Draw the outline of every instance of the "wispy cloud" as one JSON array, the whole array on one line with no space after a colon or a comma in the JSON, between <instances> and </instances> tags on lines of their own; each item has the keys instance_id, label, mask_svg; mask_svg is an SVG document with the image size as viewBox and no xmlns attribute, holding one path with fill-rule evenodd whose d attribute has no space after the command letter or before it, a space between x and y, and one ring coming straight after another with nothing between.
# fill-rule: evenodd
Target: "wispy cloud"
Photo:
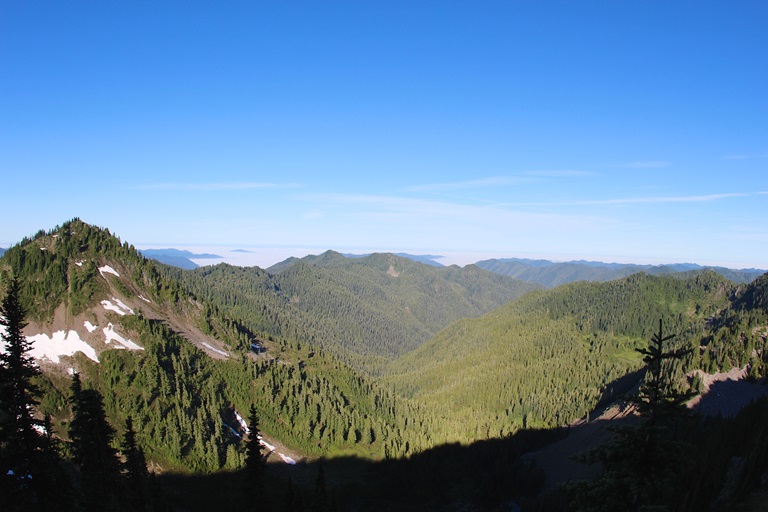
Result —
<instances>
[{"instance_id":1,"label":"wispy cloud","mask_svg":"<svg viewBox=\"0 0 768 512\"><path fill-rule=\"evenodd\" d=\"M506 177L492 177L480 179L457 182L450 182L416 185L405 187L404 190L408 192L421 192L446 191L505 186L510 186L533 181L531 177L515 176L510 176Z\"/></svg>"},{"instance_id":2,"label":"wispy cloud","mask_svg":"<svg viewBox=\"0 0 768 512\"><path fill-rule=\"evenodd\" d=\"M522 230L550 229L559 230L567 228L577 229L612 221L590 215L581 215L520 211L503 204L489 205L474 205L445 201L434 201L394 196L387 196L356 194L313 194L301 199L324 204L329 208L351 207L358 210L354 217L361 219L374 219L379 222L388 219L396 223L411 219L417 224L421 224L426 219L450 220L458 224L471 224L489 226L504 226L517 225Z\"/></svg>"},{"instance_id":3,"label":"wispy cloud","mask_svg":"<svg viewBox=\"0 0 768 512\"><path fill-rule=\"evenodd\" d=\"M647 160L645 161L635 161L620 165L618 166L622 168L637 169L658 169L670 167L671 163L667 161L655 160Z\"/></svg>"},{"instance_id":4,"label":"wispy cloud","mask_svg":"<svg viewBox=\"0 0 768 512\"><path fill-rule=\"evenodd\" d=\"M610 199L602 200L580 201L576 203L587 205L594 204L598 205L603 204L625 204L648 203L678 203L701 202L705 202L737 197L744 197L748 195L744 193L727 193L723 194L714 194L686 196L660 196L652 197L630 198Z\"/></svg>"},{"instance_id":5,"label":"wispy cloud","mask_svg":"<svg viewBox=\"0 0 768 512\"><path fill-rule=\"evenodd\" d=\"M131 188L141 190L178 191L234 191L258 189L299 188L302 185L295 183L276 183L254 182L221 182L199 183L191 183L159 183L138 185Z\"/></svg>"},{"instance_id":6,"label":"wispy cloud","mask_svg":"<svg viewBox=\"0 0 768 512\"><path fill-rule=\"evenodd\" d=\"M590 171L576 170L569 170L539 170L525 171L523 174L527 176L548 177L554 177L572 178L596 176L596 173Z\"/></svg>"},{"instance_id":7,"label":"wispy cloud","mask_svg":"<svg viewBox=\"0 0 768 512\"><path fill-rule=\"evenodd\" d=\"M595 174L589 171L571 170L532 170L528 171L524 171L516 175L508 176L499 176L465 181L436 183L408 186L403 189L407 192L434 192L484 188L508 186L513 186L522 184L539 182L541 178L570 178L591 176Z\"/></svg>"},{"instance_id":8,"label":"wispy cloud","mask_svg":"<svg viewBox=\"0 0 768 512\"><path fill-rule=\"evenodd\" d=\"M679 203L706 202L738 197L746 197L753 194L741 193L726 193L722 194L695 195L689 196L661 196L630 198L620 198L589 200L582 200L555 202L507 203L508 206L575 206L608 205L644 204Z\"/></svg>"}]
</instances>

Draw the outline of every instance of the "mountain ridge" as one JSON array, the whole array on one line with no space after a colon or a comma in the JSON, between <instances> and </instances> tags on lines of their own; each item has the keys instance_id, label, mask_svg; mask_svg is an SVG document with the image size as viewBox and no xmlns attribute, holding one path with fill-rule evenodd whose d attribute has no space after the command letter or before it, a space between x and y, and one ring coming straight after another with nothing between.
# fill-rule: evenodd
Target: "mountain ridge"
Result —
<instances>
[{"instance_id":1,"label":"mountain ridge","mask_svg":"<svg viewBox=\"0 0 768 512\"><path fill-rule=\"evenodd\" d=\"M476 265L487 270L514 277L530 282L535 282L550 288L560 285L582 280L603 282L621 278L639 272L643 272L654 275L661 275L679 272L700 271L710 269L737 283L749 283L767 271L759 269L731 269L723 267L704 266L693 263L683 263L654 265L611 263L595 261L577 260L565 262L556 262L548 260L534 260L514 258L502 258L478 261Z\"/></svg>"},{"instance_id":2,"label":"mountain ridge","mask_svg":"<svg viewBox=\"0 0 768 512\"><path fill-rule=\"evenodd\" d=\"M422 255L416 255L408 253L398 252L393 254L396 256L409 259L429 265L439 267L446 266L436 261L436 260L444 257L440 255L432 255L428 254ZM361 258L369 256L374 253L357 254L343 253L341 254L348 258Z\"/></svg>"},{"instance_id":3,"label":"mountain ridge","mask_svg":"<svg viewBox=\"0 0 768 512\"><path fill-rule=\"evenodd\" d=\"M711 269L738 283L749 283L767 270L756 268L745 268L737 269L719 266L702 265L690 262L662 264L646 264L607 262L583 259L560 262L551 260L508 257L480 260L470 264L500 274L543 285L550 288L558 285L581 280L597 281L601 282L625 277L634 273L643 272L655 275ZM194 254L190 252L176 249L148 249L141 252L167 265L188 270L192 270L200 266L192 259L218 258L226 260L221 255L209 254ZM368 257L375 253L356 254L352 253L343 253L330 249L316 255L312 254L302 257L291 256L266 268L269 273L279 273L300 260L309 261L316 261L320 258L340 255L345 258L356 259ZM437 261L444 256L428 254L421 255L400 252L396 253L386 253L420 262L431 266L442 267L447 266ZM254 253L241 249L235 249L231 253Z\"/></svg>"},{"instance_id":4,"label":"mountain ridge","mask_svg":"<svg viewBox=\"0 0 768 512\"><path fill-rule=\"evenodd\" d=\"M200 267L192 259L221 259L222 257L218 255L205 253L201 254L196 254L189 251L170 248L164 249L140 249L139 252L146 257L153 259L167 265L189 270Z\"/></svg>"},{"instance_id":5,"label":"mountain ridge","mask_svg":"<svg viewBox=\"0 0 768 512\"><path fill-rule=\"evenodd\" d=\"M474 266L458 267L437 267L387 253L375 253L361 258L347 258L335 251L327 251L321 254L288 259L266 270L255 267L243 268L223 264L187 273L168 269L169 273L200 294L207 293L212 297L217 296L221 308L232 308L243 318L252 318L252 327L277 333L301 332L324 348L353 361L358 358L389 359L415 347L452 321L464 316L476 316L540 286L492 273Z\"/></svg>"}]
</instances>

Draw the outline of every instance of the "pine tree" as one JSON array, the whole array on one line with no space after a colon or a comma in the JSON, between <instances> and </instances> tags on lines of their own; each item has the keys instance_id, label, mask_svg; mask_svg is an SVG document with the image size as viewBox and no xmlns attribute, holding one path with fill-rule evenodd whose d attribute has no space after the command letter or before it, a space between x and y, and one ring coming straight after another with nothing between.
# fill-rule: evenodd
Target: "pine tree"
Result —
<instances>
[{"instance_id":1,"label":"pine tree","mask_svg":"<svg viewBox=\"0 0 768 512\"><path fill-rule=\"evenodd\" d=\"M29 352L33 345L22 333L25 323L25 312L19 301L19 282L14 278L9 284L7 293L0 307L0 323L4 328L2 336L5 346L0 356L0 494L4 510L27 510L53 508L64 511L72 509L75 501L71 489L71 481L63 467L58 440L54 437L52 423L48 415L42 422L33 417L39 391L31 380L41 374Z\"/></svg>"},{"instance_id":2,"label":"pine tree","mask_svg":"<svg viewBox=\"0 0 768 512\"><path fill-rule=\"evenodd\" d=\"M122 491L121 486L120 464L116 451L111 445L115 432L106 419L103 403L103 396L95 389L83 389L79 374L75 372L71 388L72 393L71 400L73 418L69 427L69 433L72 445L73 460L80 470L81 486L84 507L87 512L119 508Z\"/></svg>"},{"instance_id":3,"label":"pine tree","mask_svg":"<svg viewBox=\"0 0 768 512\"><path fill-rule=\"evenodd\" d=\"M19 301L19 282L14 278L9 284L6 295L0 306L0 324L3 328L2 337L4 344L4 350L0 355L0 489L4 504L11 510L25 510L30 500L30 491L34 486L34 470L35 462L43 447L43 439L36 429L39 425L32 414L37 403L35 397L39 392L31 380L41 372L28 354L32 347L31 343L22 332L26 325L25 312Z\"/></svg>"},{"instance_id":4,"label":"pine tree","mask_svg":"<svg viewBox=\"0 0 768 512\"><path fill-rule=\"evenodd\" d=\"M679 411L681 405L694 396L691 391L682 392L675 389L669 378L665 361L674 360L680 360L692 351L688 348L682 348L664 351L664 343L673 339L675 334L664 336L662 319L659 319L659 332L652 337L651 343L647 349L634 349L644 356L643 361L647 364L646 377L641 386L639 395L632 400L637 404L640 414L648 417L652 422Z\"/></svg>"},{"instance_id":5,"label":"pine tree","mask_svg":"<svg viewBox=\"0 0 768 512\"><path fill-rule=\"evenodd\" d=\"M658 333L653 336L648 349L636 349L642 354L647 365L646 375L638 396L631 399L637 406L642 419L638 426L626 426L614 429L616 435L610 443L588 454L584 459L591 463L600 462L603 467L603 475L594 482L580 482L572 486L570 509L608 512L653 510L658 512L670 510L675 499L674 490L679 482L683 480L689 459L686 445L675 439L671 428L682 416L682 404L692 396L690 391L682 392L675 390L665 361L681 359L691 351L684 349L664 350L664 343L674 338L674 334L665 336L661 319Z\"/></svg>"},{"instance_id":6,"label":"pine tree","mask_svg":"<svg viewBox=\"0 0 768 512\"><path fill-rule=\"evenodd\" d=\"M38 506L35 510L56 510L62 512L77 509L76 496L70 475L66 468L61 453L61 440L54 435L53 424L50 415L46 414L43 420L42 450L36 459L32 472L37 490L36 495Z\"/></svg>"},{"instance_id":7,"label":"pine tree","mask_svg":"<svg viewBox=\"0 0 768 512\"><path fill-rule=\"evenodd\" d=\"M255 406L251 403L248 419L248 437L246 441L245 478L245 510L254 511L264 511L269 509L264 493L265 465L266 460L263 451L264 447L261 443L261 437L259 429L259 419Z\"/></svg>"},{"instance_id":8,"label":"pine tree","mask_svg":"<svg viewBox=\"0 0 768 512\"><path fill-rule=\"evenodd\" d=\"M121 446L122 453L125 458L124 466L124 475L126 482L128 493L128 498L135 510L145 510L147 507L147 499L149 475L146 464L146 460L143 452L136 442L136 433L133 426L132 418L129 416L126 420L124 433Z\"/></svg>"},{"instance_id":9,"label":"pine tree","mask_svg":"<svg viewBox=\"0 0 768 512\"><path fill-rule=\"evenodd\" d=\"M4 327L2 338L5 343L5 351L0 354L0 444L3 474L7 474L9 470L20 476L28 472L32 454L42 446L41 436L36 429L40 427L40 423L33 417L33 410L38 403L35 397L40 392L31 380L41 373L29 353L33 345L22 332L26 325L25 312L19 300L19 282L14 278L10 283L5 297L0 308L0 325Z\"/></svg>"}]
</instances>

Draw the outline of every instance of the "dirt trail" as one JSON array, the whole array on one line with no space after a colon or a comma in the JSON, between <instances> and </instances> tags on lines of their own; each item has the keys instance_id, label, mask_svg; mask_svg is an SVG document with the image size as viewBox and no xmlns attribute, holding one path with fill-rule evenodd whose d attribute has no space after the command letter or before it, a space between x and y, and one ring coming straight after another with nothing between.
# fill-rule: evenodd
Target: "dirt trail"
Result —
<instances>
[{"instance_id":1,"label":"dirt trail","mask_svg":"<svg viewBox=\"0 0 768 512\"><path fill-rule=\"evenodd\" d=\"M610 440L614 434L608 428L623 424L629 424L637 421L634 411L634 406L623 404L612 404L599 412L598 416L588 422L583 419L574 422L570 425L567 437L544 448L526 455L527 459L532 460L543 470L547 478L545 486L546 490L551 490L571 480L594 478L600 474L601 468L597 465L590 465L579 462L572 458L578 454L587 452L596 448Z\"/></svg>"},{"instance_id":2,"label":"dirt trail","mask_svg":"<svg viewBox=\"0 0 768 512\"><path fill-rule=\"evenodd\" d=\"M545 472L547 479L545 486L548 491L572 480L594 478L600 474L601 468L597 465L588 465L573 460L574 456L595 449L611 439L614 434L610 429L623 425L636 424L639 418L635 413L635 406L624 403L614 403L603 409L593 412L594 418L587 422L583 419L573 422L569 427L569 432L567 437L535 452L527 454L526 458L532 460ZM711 416L719 414L725 417L733 417L744 407L757 398L768 396L768 382L764 379L755 383L745 380L746 370L737 368L725 373L707 374L700 372L703 384L703 393L690 401L687 405L695 413Z\"/></svg>"}]
</instances>

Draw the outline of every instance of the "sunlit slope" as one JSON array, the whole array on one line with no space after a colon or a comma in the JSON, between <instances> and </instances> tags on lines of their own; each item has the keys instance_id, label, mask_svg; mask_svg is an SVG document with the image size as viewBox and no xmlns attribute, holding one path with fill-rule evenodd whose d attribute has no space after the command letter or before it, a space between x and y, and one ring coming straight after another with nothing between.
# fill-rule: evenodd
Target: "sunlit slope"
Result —
<instances>
[{"instance_id":1,"label":"sunlit slope","mask_svg":"<svg viewBox=\"0 0 768 512\"><path fill-rule=\"evenodd\" d=\"M10 248L0 262L0 294L12 276L19 279L23 302L30 324L24 334L34 338L32 353L44 371L40 412L52 414L56 421L56 435L66 436L66 424L71 415L67 402L70 372L80 372L84 385L101 391L109 421L119 432L129 415L137 427L137 438L149 458L163 468L191 471L212 471L241 465L243 455L237 435L231 430L237 410L244 415L252 403L258 408L264 433L296 451L310 455L352 453L367 457L404 453L403 445L416 430L405 425L415 414L408 405L342 363L292 339L265 336L251 329L204 297L190 292L183 284L160 272L156 263L146 259L109 232L74 219L50 231L40 233ZM251 342L264 350L258 355L252 351Z\"/></svg>"},{"instance_id":2,"label":"sunlit slope","mask_svg":"<svg viewBox=\"0 0 768 512\"><path fill-rule=\"evenodd\" d=\"M329 255L318 262L294 265L277 276L281 290L293 300L297 307L320 319L335 318L339 323L338 327L329 329L335 339L354 352L395 356L416 347L451 322L460 318L477 316L538 287L470 266L438 268L390 254L377 254L357 259L340 258Z\"/></svg>"},{"instance_id":3,"label":"sunlit slope","mask_svg":"<svg viewBox=\"0 0 768 512\"><path fill-rule=\"evenodd\" d=\"M273 275L257 267L243 268L221 265L185 272L175 269L165 270L199 295L204 296L243 320L250 327L277 337L289 337L344 358L369 371L423 343L441 329L457 319L478 316L540 286L472 267L435 267L390 254L376 254L360 258L348 258L329 250L321 255L289 260L275 267L280 271Z\"/></svg>"},{"instance_id":4,"label":"sunlit slope","mask_svg":"<svg viewBox=\"0 0 768 512\"><path fill-rule=\"evenodd\" d=\"M390 366L387 379L403 394L429 406L435 415L452 421L457 432L472 436L472 430L495 435L526 426L550 426L566 424L586 414L601 398L617 392L614 381L642 365L633 348L645 346L660 318L665 320L665 330L678 333L678 343L696 343L705 332L706 319L727 304L733 285L714 273L706 272L682 277L657 277L640 274L609 283L574 283L548 291L531 293L479 318L458 321L412 352L401 357Z\"/></svg>"},{"instance_id":5,"label":"sunlit slope","mask_svg":"<svg viewBox=\"0 0 768 512\"><path fill-rule=\"evenodd\" d=\"M485 260L475 263L480 267L504 275L521 279L527 282L536 282L548 287L555 287L560 285L582 280L603 282L621 278L640 272L644 272L650 275L665 275L696 270L711 270L736 283L749 283L765 272L757 269L743 269L739 270L722 267L704 267L691 263L687 263L664 265L645 265L580 261L560 262L554 262L546 260L525 260L510 258Z\"/></svg>"},{"instance_id":6,"label":"sunlit slope","mask_svg":"<svg viewBox=\"0 0 768 512\"><path fill-rule=\"evenodd\" d=\"M132 334L123 324L134 323L137 316L150 321L160 321L194 345L215 357L227 357L231 350L247 347L252 335L236 321L222 314L214 314L209 303L199 300L181 287L178 282L162 276L154 262L146 259L127 243L123 243L106 229L98 228L75 219L47 232L40 231L33 239L28 238L8 250L0 262L0 279L4 280L14 276L20 281L22 301L32 328L42 331L77 333L78 337L93 345L97 354L110 349L117 343L118 348L136 349L133 345L120 342L119 333L125 338Z\"/></svg>"}]
</instances>

